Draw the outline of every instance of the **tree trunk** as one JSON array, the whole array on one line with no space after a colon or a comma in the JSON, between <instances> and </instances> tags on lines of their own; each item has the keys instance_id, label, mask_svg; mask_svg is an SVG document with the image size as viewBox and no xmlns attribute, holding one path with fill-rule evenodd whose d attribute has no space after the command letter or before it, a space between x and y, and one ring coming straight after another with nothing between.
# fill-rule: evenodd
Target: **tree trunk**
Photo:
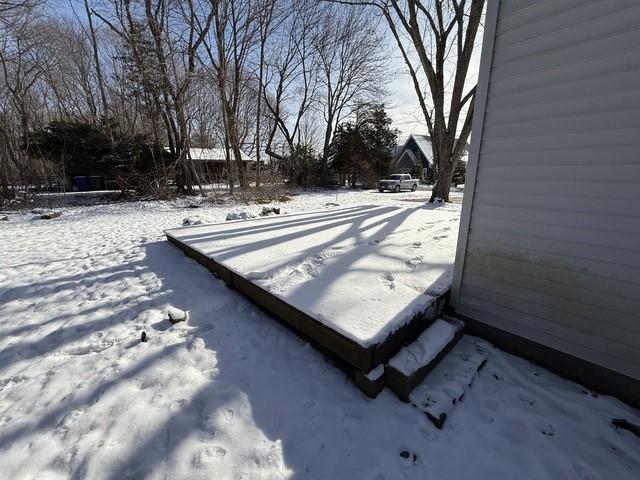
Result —
<instances>
[{"instance_id":1,"label":"tree trunk","mask_svg":"<svg viewBox=\"0 0 640 480\"><path fill-rule=\"evenodd\" d=\"M435 182L429 202L431 203L440 201L449 202L449 194L452 183L455 168L459 159L452 158L451 149L448 145L436 152L436 147L434 144L434 163L437 169L436 182Z\"/></svg>"},{"instance_id":2,"label":"tree trunk","mask_svg":"<svg viewBox=\"0 0 640 480\"><path fill-rule=\"evenodd\" d=\"M97 40L93 24L92 13L88 0L84 0L84 4L88 21L89 30L94 59L96 73L96 77L101 98L102 104L102 112L105 119L105 128L112 143L113 141L113 134L109 117L108 108L109 108L104 85L100 61Z\"/></svg>"},{"instance_id":3,"label":"tree trunk","mask_svg":"<svg viewBox=\"0 0 640 480\"><path fill-rule=\"evenodd\" d=\"M329 117L325 130L323 145L323 151L321 165L321 176L320 180L323 185L326 185L328 182L328 166L329 152L331 140L333 133L333 117Z\"/></svg>"}]
</instances>

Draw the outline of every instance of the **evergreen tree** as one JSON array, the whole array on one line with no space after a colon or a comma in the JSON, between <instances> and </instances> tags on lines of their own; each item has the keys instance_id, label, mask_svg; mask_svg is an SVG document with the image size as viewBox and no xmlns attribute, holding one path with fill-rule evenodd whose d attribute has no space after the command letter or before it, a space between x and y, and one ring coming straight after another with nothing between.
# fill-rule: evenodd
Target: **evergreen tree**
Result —
<instances>
[{"instance_id":1,"label":"evergreen tree","mask_svg":"<svg viewBox=\"0 0 640 480\"><path fill-rule=\"evenodd\" d=\"M355 122L344 122L337 127L330 148L332 169L339 173L342 184L348 182L352 188L358 183L369 185L373 183L380 177L390 172L393 158L393 150L397 143L398 133L396 129L391 128L391 120L386 113L383 105L362 105L358 110Z\"/></svg>"}]
</instances>

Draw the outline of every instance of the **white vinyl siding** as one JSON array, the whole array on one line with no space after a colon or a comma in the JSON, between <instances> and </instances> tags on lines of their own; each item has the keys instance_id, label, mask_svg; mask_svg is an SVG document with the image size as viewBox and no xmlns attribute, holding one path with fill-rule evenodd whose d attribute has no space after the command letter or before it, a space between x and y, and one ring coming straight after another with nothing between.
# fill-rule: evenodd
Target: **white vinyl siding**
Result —
<instances>
[{"instance_id":1,"label":"white vinyl siding","mask_svg":"<svg viewBox=\"0 0 640 480\"><path fill-rule=\"evenodd\" d=\"M474 135L480 129L474 184L465 200L468 218L462 222L463 251L453 295L456 311L466 316L640 380L640 3L636 0L500 0L498 12L482 118L474 124Z\"/></svg>"}]
</instances>

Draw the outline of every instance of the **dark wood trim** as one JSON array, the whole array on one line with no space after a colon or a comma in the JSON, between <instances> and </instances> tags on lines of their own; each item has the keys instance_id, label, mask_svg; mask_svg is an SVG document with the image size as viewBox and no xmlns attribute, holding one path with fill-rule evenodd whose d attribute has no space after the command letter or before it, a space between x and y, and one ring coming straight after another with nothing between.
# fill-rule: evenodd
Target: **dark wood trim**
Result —
<instances>
[{"instance_id":1,"label":"dark wood trim","mask_svg":"<svg viewBox=\"0 0 640 480\"><path fill-rule=\"evenodd\" d=\"M615 396L626 403L640 409L640 381L627 376L525 338L486 324L460 314L456 314L454 309L453 314L465 322L467 333L486 339L501 349L527 359L563 377L581 384L592 390Z\"/></svg>"},{"instance_id":2,"label":"dark wood trim","mask_svg":"<svg viewBox=\"0 0 640 480\"><path fill-rule=\"evenodd\" d=\"M254 303L293 329L305 339L314 341L355 368L365 371L369 371L373 356L373 347L364 348L353 341L329 328L303 312L288 304L279 298L246 279L209 257L192 248L167 234L167 239L179 248L188 256L196 260L232 288L247 296Z\"/></svg>"},{"instance_id":3,"label":"dark wood trim","mask_svg":"<svg viewBox=\"0 0 640 480\"><path fill-rule=\"evenodd\" d=\"M356 386L366 395L370 398L376 398L379 393L383 390L385 385L384 378L384 374L379 377L378 379L374 380L369 379L366 375L361 372L356 370L353 376L353 381Z\"/></svg>"},{"instance_id":4,"label":"dark wood trim","mask_svg":"<svg viewBox=\"0 0 640 480\"><path fill-rule=\"evenodd\" d=\"M365 374L378 365L387 361L403 346L412 341L437 317L446 301L446 294L439 298L421 314L417 315L406 325L388 336L383 342L365 348L349 338L330 328L249 280L179 240L167 233L166 236L169 242L181 249L186 255L194 259L220 278L230 287L246 295L250 300L285 324L322 351L336 357L338 361L345 362L351 367Z\"/></svg>"}]
</instances>

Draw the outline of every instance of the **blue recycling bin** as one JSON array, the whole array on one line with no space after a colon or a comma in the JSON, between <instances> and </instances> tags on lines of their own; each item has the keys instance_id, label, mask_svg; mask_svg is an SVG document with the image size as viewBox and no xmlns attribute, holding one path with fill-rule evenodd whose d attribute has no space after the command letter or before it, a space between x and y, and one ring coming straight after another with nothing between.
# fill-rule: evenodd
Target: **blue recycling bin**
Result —
<instances>
[{"instance_id":1,"label":"blue recycling bin","mask_svg":"<svg viewBox=\"0 0 640 480\"><path fill-rule=\"evenodd\" d=\"M90 191L91 187L90 180L89 182L89 177L85 176L77 176L75 177L74 178L74 182L76 186L78 191Z\"/></svg>"}]
</instances>

